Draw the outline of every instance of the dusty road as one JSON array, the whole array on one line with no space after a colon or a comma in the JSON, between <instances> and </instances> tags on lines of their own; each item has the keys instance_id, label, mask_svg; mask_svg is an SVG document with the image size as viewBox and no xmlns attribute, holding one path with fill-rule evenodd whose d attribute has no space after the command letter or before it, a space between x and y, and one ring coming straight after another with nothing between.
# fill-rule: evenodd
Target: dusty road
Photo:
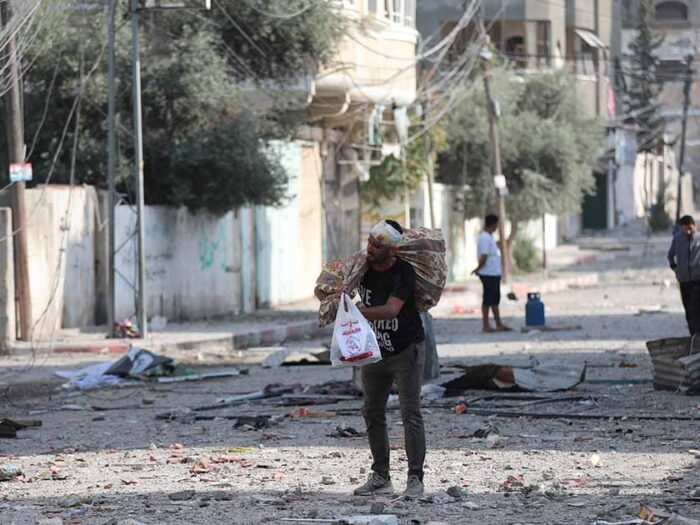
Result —
<instances>
[{"instance_id":1,"label":"dusty road","mask_svg":"<svg viewBox=\"0 0 700 525\"><path fill-rule=\"evenodd\" d=\"M249 364L249 375L198 383L150 386L21 400L5 399L2 414L20 419L42 419L43 427L21 431L18 439L0 439L0 454L24 471L23 481L0 482L0 522L4 524L67 523L84 524L129 523L129 519L145 524L276 523L285 518L319 519L370 513L372 503L384 503L384 512L398 516L400 523L585 524L600 520L615 522L637 517L640 503L670 509L688 517L700 518L700 502L691 496L700 485L700 440L700 397L655 392L650 384L651 368L644 341L685 333L677 288L661 285L670 276L660 269L609 275L601 287L545 297L550 323L561 326L581 325L581 329L549 333L521 334L524 302L506 304L508 321L518 332L485 336L478 332L480 322L473 313L435 320L444 377L449 378L449 362L527 365L534 359L588 364L588 382L563 395L578 398L537 405L515 400L468 401L467 413L459 415L452 410L458 401L444 399L425 409L428 443L425 499L415 502L352 497L352 489L366 478L370 460L365 439L332 437L339 424L364 430L357 400L308 407L309 416L284 419L274 426L260 430L234 429L235 420L220 418L186 422L157 420L156 414L213 403L218 397L253 391L272 383L313 385L349 379L349 371L317 366L265 369ZM389 412L394 484L399 491L404 487L406 466L399 413ZM273 400L202 413L207 416L288 415L293 408ZM550 418L477 416L469 410L487 407L544 413ZM503 439L503 448L489 449L485 440L469 437L476 429L496 424ZM463 487L463 499L456 499L445 492L452 486ZM293 345L302 349L322 346L320 340ZM59 410L66 404L94 407L88 410ZM637 315L641 309L659 305L662 311ZM217 366L226 360L211 358ZM470 392L469 399L484 392Z\"/></svg>"}]
</instances>

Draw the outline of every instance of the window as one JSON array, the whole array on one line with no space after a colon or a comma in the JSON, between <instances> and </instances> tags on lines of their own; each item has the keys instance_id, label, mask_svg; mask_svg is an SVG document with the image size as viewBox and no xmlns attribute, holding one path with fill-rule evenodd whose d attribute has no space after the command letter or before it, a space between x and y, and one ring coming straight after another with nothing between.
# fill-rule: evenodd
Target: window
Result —
<instances>
[{"instance_id":1,"label":"window","mask_svg":"<svg viewBox=\"0 0 700 525\"><path fill-rule=\"evenodd\" d=\"M683 2L677 1L668 1L660 3L656 7L656 18L660 21L669 21L673 22L682 21L687 21L688 17L688 7Z\"/></svg>"},{"instance_id":2,"label":"window","mask_svg":"<svg viewBox=\"0 0 700 525\"><path fill-rule=\"evenodd\" d=\"M551 66L551 46L550 39L551 41L550 21L537 21L537 59L539 67Z\"/></svg>"},{"instance_id":3,"label":"window","mask_svg":"<svg viewBox=\"0 0 700 525\"><path fill-rule=\"evenodd\" d=\"M528 69L527 53L524 36L514 36L514 37L508 38L505 43L505 51L508 58L516 63L516 67L523 69Z\"/></svg>"},{"instance_id":4,"label":"window","mask_svg":"<svg viewBox=\"0 0 700 525\"><path fill-rule=\"evenodd\" d=\"M376 14L377 12L378 5L377 4L377 0L368 0L368 9L370 13Z\"/></svg>"},{"instance_id":5,"label":"window","mask_svg":"<svg viewBox=\"0 0 700 525\"><path fill-rule=\"evenodd\" d=\"M385 11L386 15L392 22L410 27L414 27L415 23L415 17L416 5L415 0L385 0Z\"/></svg>"}]
</instances>

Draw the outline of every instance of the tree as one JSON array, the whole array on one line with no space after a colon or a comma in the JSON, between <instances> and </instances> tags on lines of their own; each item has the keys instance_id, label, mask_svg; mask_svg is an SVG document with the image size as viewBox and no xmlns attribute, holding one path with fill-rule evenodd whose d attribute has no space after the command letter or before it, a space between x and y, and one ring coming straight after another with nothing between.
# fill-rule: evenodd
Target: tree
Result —
<instances>
[{"instance_id":1,"label":"tree","mask_svg":"<svg viewBox=\"0 0 700 525\"><path fill-rule=\"evenodd\" d=\"M503 169L508 181L509 194L506 199L507 214L512 226L509 243L515 238L519 223L541 217L545 213L559 214L579 210L584 195L593 191L595 182L592 173L602 146L602 129L596 122L584 118L578 108L574 81L567 72L557 71L519 77L502 69L494 71L494 93L500 104L501 114L499 125ZM438 178L440 182L466 186L459 202L466 218L482 217L496 208L495 190L491 170L491 146L485 93L481 82L474 82L459 95L457 105L448 115L446 129L449 149L440 156Z\"/></svg>"},{"instance_id":2,"label":"tree","mask_svg":"<svg viewBox=\"0 0 700 525\"><path fill-rule=\"evenodd\" d=\"M286 175L276 156L265 145L272 129L287 136L295 121L272 106L267 114L250 112L240 82L282 84L286 80L314 74L319 66L330 61L345 27L339 14L330 3L293 0L271 6L261 0L214 0L212 12L175 10L143 12L140 37L141 55L146 202L153 204L184 204L220 212L245 204L277 204L284 195ZM74 128L69 118L79 89L80 69L84 70L79 153L76 166L76 182L106 187L106 118L107 96L106 57L106 10L85 8L85 3L75 0L74 9L56 10L48 27L37 35L24 57L24 102L29 161L33 163L35 177L43 182L51 173L51 182L68 182ZM131 183L133 169L130 34L127 13L123 11L118 18L117 49L119 143L118 188L128 196L133 195ZM5 151L0 149L0 161L4 161ZM5 143L2 128L0 142Z\"/></svg>"},{"instance_id":3,"label":"tree","mask_svg":"<svg viewBox=\"0 0 700 525\"><path fill-rule=\"evenodd\" d=\"M447 146L443 123L439 122L428 130L428 132L410 142L406 149L406 163L400 158L390 155L382 159L380 164L371 168L369 180L362 185L362 198L373 210L381 207L383 202L398 197L403 200L405 196L405 189L415 189L427 175L431 160L435 170L438 154L445 150ZM397 140L392 133L385 133L385 140ZM428 141L430 152L430 157L426 156L426 141Z\"/></svg>"},{"instance_id":4,"label":"tree","mask_svg":"<svg viewBox=\"0 0 700 525\"><path fill-rule=\"evenodd\" d=\"M663 81L658 73L659 60L655 51L663 44L664 36L655 30L654 23L655 10L649 0L640 0L639 4L637 26L635 37L629 45L631 53L625 73L629 80L627 84L628 88L625 97L625 108L628 115L636 122L640 129L638 133L638 150L642 152L650 152L655 150L663 135L663 122L659 114L659 108L658 97L663 87Z\"/></svg>"}]
</instances>

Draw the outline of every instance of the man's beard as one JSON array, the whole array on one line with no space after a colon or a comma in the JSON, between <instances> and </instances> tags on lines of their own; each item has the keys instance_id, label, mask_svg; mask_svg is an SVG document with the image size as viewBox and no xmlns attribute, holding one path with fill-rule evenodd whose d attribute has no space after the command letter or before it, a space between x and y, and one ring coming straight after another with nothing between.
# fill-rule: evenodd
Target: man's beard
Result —
<instances>
[{"instance_id":1,"label":"man's beard","mask_svg":"<svg viewBox=\"0 0 700 525\"><path fill-rule=\"evenodd\" d=\"M376 255L370 255L368 254L366 258L369 263L373 263L378 264L385 262L390 258L390 253L389 255L388 253L383 256L375 254Z\"/></svg>"}]
</instances>

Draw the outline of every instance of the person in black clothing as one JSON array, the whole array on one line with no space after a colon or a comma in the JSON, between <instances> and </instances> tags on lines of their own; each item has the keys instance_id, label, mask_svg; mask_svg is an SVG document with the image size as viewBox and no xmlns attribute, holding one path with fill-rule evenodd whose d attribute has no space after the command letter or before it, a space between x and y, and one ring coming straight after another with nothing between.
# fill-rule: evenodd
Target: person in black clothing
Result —
<instances>
[{"instance_id":1,"label":"person in black clothing","mask_svg":"<svg viewBox=\"0 0 700 525\"><path fill-rule=\"evenodd\" d=\"M423 468L426 450L424 424L421 412L420 397L425 359L424 331L420 316L415 306L415 272L412 266L398 257L398 245L402 239L403 229L394 221L382 221L370 231L367 249L369 268L358 287L362 304L359 310L374 328L382 355L381 361L362 367L362 375L364 402L363 410L373 462L371 475L366 483L353 492L357 495L370 495L394 492L389 472L390 451L386 419L386 408L392 385L396 379L398 384L400 408L404 428L406 453L408 457L408 480L404 496L417 499L424 493Z\"/></svg>"},{"instance_id":2,"label":"person in black clothing","mask_svg":"<svg viewBox=\"0 0 700 525\"><path fill-rule=\"evenodd\" d=\"M675 273L679 284L683 306L690 335L700 332L700 235L696 230L696 225L693 217L686 215L678 221L678 230L675 234L668 252L668 260L670 267Z\"/></svg>"}]
</instances>

